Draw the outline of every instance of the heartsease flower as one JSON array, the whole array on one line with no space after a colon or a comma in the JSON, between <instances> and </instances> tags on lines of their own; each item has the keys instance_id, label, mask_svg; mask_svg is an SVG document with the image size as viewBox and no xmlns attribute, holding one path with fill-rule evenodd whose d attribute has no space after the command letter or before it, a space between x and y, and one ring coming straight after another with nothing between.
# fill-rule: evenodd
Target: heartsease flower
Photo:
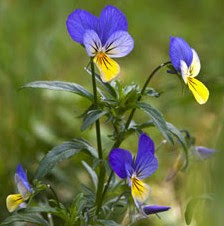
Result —
<instances>
[{"instance_id":1,"label":"heartsease flower","mask_svg":"<svg viewBox=\"0 0 224 226\"><path fill-rule=\"evenodd\" d=\"M132 158L132 156L130 152L126 150L119 148L112 149L109 155L109 163L113 171L122 179L127 179L131 188L131 192L134 200L138 207L145 202L149 195L150 190L148 185L141 180L150 176L157 170L158 166L158 161L154 154L155 149L153 141L146 134L142 133L139 139L138 148L138 152L136 158Z\"/></svg>"},{"instance_id":2,"label":"heartsease flower","mask_svg":"<svg viewBox=\"0 0 224 226\"><path fill-rule=\"evenodd\" d=\"M193 94L196 100L199 104L203 104L207 102L209 96L209 92L205 85L201 82L195 78L199 73L201 68L200 61L198 55L195 50L191 48L187 42L183 39L179 37L171 37L170 39L170 43L169 54L171 61L176 71L180 73L185 83L189 88Z\"/></svg>"},{"instance_id":3,"label":"heartsease flower","mask_svg":"<svg viewBox=\"0 0 224 226\"><path fill-rule=\"evenodd\" d=\"M6 205L9 212L13 212L14 211L19 207L25 207L26 205L25 201L29 199L32 192L31 189L30 185L28 181L27 176L21 164L18 164L17 169L15 175L15 181L19 194L12 194L7 197L6 201Z\"/></svg>"},{"instance_id":4,"label":"heartsease flower","mask_svg":"<svg viewBox=\"0 0 224 226\"><path fill-rule=\"evenodd\" d=\"M123 57L129 54L132 50L134 46L134 42L132 38L127 31L128 29L128 24L125 16L120 10L113 6L108 5L104 8L101 13L99 18L84 10L77 9L69 15L66 23L69 34L73 40L85 46L87 52L90 57L93 57L94 61L98 68L100 72L101 78L104 82L108 82L115 78L120 72L120 68L118 64L110 58L116 58Z\"/></svg>"}]
</instances>

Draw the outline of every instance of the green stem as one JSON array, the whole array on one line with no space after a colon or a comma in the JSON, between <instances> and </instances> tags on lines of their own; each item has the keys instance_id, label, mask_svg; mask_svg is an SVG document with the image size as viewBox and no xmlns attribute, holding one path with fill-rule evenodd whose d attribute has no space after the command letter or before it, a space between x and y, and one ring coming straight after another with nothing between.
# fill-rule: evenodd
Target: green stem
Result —
<instances>
[{"instance_id":1,"label":"green stem","mask_svg":"<svg viewBox=\"0 0 224 226\"><path fill-rule=\"evenodd\" d=\"M165 66L169 64L171 64L171 62L169 61L164 63L163 63L154 69L151 74L150 74L148 78L144 84L143 89L142 87L141 93L138 99L138 101L140 101L142 97L143 96L146 89L149 83L153 77L156 73L158 71ZM125 126L125 130L127 130L133 117L136 110L136 108L133 108L131 112Z\"/></svg>"},{"instance_id":2,"label":"green stem","mask_svg":"<svg viewBox=\"0 0 224 226\"><path fill-rule=\"evenodd\" d=\"M105 174L106 174L104 165L103 160L103 154L102 150L101 137L100 124L99 119L98 119L95 124L96 126L97 146L98 150L98 157L100 161L99 166L100 169L98 183L96 197L95 203L96 207L96 214L97 216L99 212L102 204L101 200L101 196L103 191ZM97 94L97 90L95 74L95 71L93 59L92 57L90 62L91 66L92 80L94 99L94 106L96 110L98 107Z\"/></svg>"},{"instance_id":3,"label":"green stem","mask_svg":"<svg viewBox=\"0 0 224 226\"><path fill-rule=\"evenodd\" d=\"M60 207L60 203L57 195L55 191L50 184L47 184L47 186L51 191L57 203L58 207Z\"/></svg>"},{"instance_id":4,"label":"green stem","mask_svg":"<svg viewBox=\"0 0 224 226\"><path fill-rule=\"evenodd\" d=\"M91 63L90 61L91 66L92 80L93 89L94 101L94 106L96 110L98 107L97 95L97 91L95 75L95 70L94 65L93 58L91 58ZM98 119L95 124L96 124L96 133L97 139L98 155L99 159L103 160L102 148L101 141L101 137L100 126L99 119Z\"/></svg>"},{"instance_id":5,"label":"green stem","mask_svg":"<svg viewBox=\"0 0 224 226\"><path fill-rule=\"evenodd\" d=\"M142 87L141 93L138 99L139 102L144 94L145 90L147 87L149 83L153 77L156 73L158 71L162 68L172 63L169 61L164 63L163 63L154 69L149 76L144 84L143 89ZM136 108L134 108L131 112L125 125L125 127L123 133L121 135L120 139L115 142L112 148L118 148L122 142L124 138L124 135L129 126L132 119L136 110ZM107 183L104 188L101 199L101 203L102 202L107 191L109 187L111 180L113 176L114 172L113 173L112 169L108 179Z\"/></svg>"}]
</instances>

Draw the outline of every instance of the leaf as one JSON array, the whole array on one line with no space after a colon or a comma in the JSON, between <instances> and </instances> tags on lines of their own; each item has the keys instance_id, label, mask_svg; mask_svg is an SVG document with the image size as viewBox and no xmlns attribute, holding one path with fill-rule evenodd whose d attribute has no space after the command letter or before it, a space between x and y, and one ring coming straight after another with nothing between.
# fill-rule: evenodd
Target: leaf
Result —
<instances>
[{"instance_id":1,"label":"leaf","mask_svg":"<svg viewBox=\"0 0 224 226\"><path fill-rule=\"evenodd\" d=\"M88 172L91 178L94 185L95 189L97 189L98 179L97 175L93 169L84 161L82 161L82 163L85 168Z\"/></svg>"},{"instance_id":2,"label":"leaf","mask_svg":"<svg viewBox=\"0 0 224 226\"><path fill-rule=\"evenodd\" d=\"M152 120L155 125L163 135L167 141L168 140L171 143L173 144L173 140L171 134L161 113L155 108L148 104L141 102L143 103L139 103L136 105L150 116Z\"/></svg>"},{"instance_id":3,"label":"leaf","mask_svg":"<svg viewBox=\"0 0 224 226\"><path fill-rule=\"evenodd\" d=\"M172 124L168 122L166 122L167 127L172 134L177 137L177 138L182 145L186 148L187 148L187 145L184 137L180 131Z\"/></svg>"},{"instance_id":4,"label":"leaf","mask_svg":"<svg viewBox=\"0 0 224 226\"><path fill-rule=\"evenodd\" d=\"M97 73L95 73L95 77L97 82L100 84L101 84L102 87L104 87L104 89L108 91L108 92L111 96L116 97L116 93L112 86L111 87L110 83L104 83L100 77ZM87 71L88 74L92 76L92 75L91 71L87 68L83 68Z\"/></svg>"},{"instance_id":5,"label":"leaf","mask_svg":"<svg viewBox=\"0 0 224 226\"><path fill-rule=\"evenodd\" d=\"M90 100L91 101L93 100L93 96L90 92L80 85L75 83L58 81L36 81L27 84L22 87L23 88L38 88L54 90L65 91L75 93Z\"/></svg>"},{"instance_id":6,"label":"leaf","mask_svg":"<svg viewBox=\"0 0 224 226\"><path fill-rule=\"evenodd\" d=\"M213 199L214 198L210 195L208 194L204 194L195 198L192 198L188 203L185 210L185 220L187 225L190 225L192 220L194 211L199 201L208 200L208 201L212 201Z\"/></svg>"},{"instance_id":7,"label":"leaf","mask_svg":"<svg viewBox=\"0 0 224 226\"><path fill-rule=\"evenodd\" d=\"M173 135L177 137L178 140L181 144L183 148L185 155L185 163L183 167L182 166L182 170L186 169L188 165L188 149L187 144L183 135L182 134L175 126L168 122L166 122L166 124L169 130Z\"/></svg>"},{"instance_id":8,"label":"leaf","mask_svg":"<svg viewBox=\"0 0 224 226\"><path fill-rule=\"evenodd\" d=\"M32 223L43 226L49 226L49 224L46 220L42 218L42 216L38 214L26 213L20 214L22 213L15 213L4 220L0 225L11 225L16 222L27 222Z\"/></svg>"},{"instance_id":9,"label":"leaf","mask_svg":"<svg viewBox=\"0 0 224 226\"><path fill-rule=\"evenodd\" d=\"M98 110L92 110L88 112L85 117L83 121L83 123L81 129L83 131L85 130L101 117L107 113L106 111Z\"/></svg>"},{"instance_id":10,"label":"leaf","mask_svg":"<svg viewBox=\"0 0 224 226\"><path fill-rule=\"evenodd\" d=\"M44 158L42 159L36 172L35 175L34 179L38 179L38 180L42 178L47 174L48 174L51 169L60 162L73 156L83 150L85 150L95 157L97 157L97 155L96 150L92 147L85 141L81 139L75 139L69 142L66 142L57 146L56 146L48 152Z\"/></svg>"},{"instance_id":11,"label":"leaf","mask_svg":"<svg viewBox=\"0 0 224 226\"><path fill-rule=\"evenodd\" d=\"M147 87L144 93L144 95L152 97L159 97L160 96L160 92L159 94L155 89Z\"/></svg>"}]
</instances>

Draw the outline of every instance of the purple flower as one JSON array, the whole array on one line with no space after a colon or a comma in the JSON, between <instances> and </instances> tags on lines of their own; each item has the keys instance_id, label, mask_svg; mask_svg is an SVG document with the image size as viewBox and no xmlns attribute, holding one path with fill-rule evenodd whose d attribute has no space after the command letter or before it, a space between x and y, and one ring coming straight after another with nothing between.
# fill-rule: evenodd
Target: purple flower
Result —
<instances>
[{"instance_id":1,"label":"purple flower","mask_svg":"<svg viewBox=\"0 0 224 226\"><path fill-rule=\"evenodd\" d=\"M69 34L74 41L84 45L89 56L94 58L94 61L98 68L100 72L101 77L104 82L108 82L115 78L120 72L120 68L118 64L110 58L116 58L123 57L129 54L132 50L134 46L134 42L132 38L127 31L128 29L128 24L125 16L120 10L113 6L108 5L102 10L99 18L84 10L77 9L69 15L66 23Z\"/></svg>"},{"instance_id":2,"label":"purple flower","mask_svg":"<svg viewBox=\"0 0 224 226\"><path fill-rule=\"evenodd\" d=\"M187 42L183 39L179 37L171 37L170 40L169 56L174 67L181 75L185 83L189 88L194 96L196 100L199 104L203 104L207 102L209 96L209 92L205 85L201 82L195 78L199 73L201 68L200 61L198 55L195 50L191 48Z\"/></svg>"},{"instance_id":3,"label":"purple flower","mask_svg":"<svg viewBox=\"0 0 224 226\"><path fill-rule=\"evenodd\" d=\"M29 199L32 191L28 181L27 176L21 164L18 164L17 169L15 175L15 181L19 194L13 194L8 196L6 200L6 205L9 212L13 212L14 211L20 206L20 207L24 207L25 205L25 201Z\"/></svg>"},{"instance_id":4,"label":"purple flower","mask_svg":"<svg viewBox=\"0 0 224 226\"><path fill-rule=\"evenodd\" d=\"M216 152L214 151L216 150L212 149L206 147L200 146L195 146L195 153L199 158L203 160L211 157Z\"/></svg>"},{"instance_id":5,"label":"purple flower","mask_svg":"<svg viewBox=\"0 0 224 226\"><path fill-rule=\"evenodd\" d=\"M142 206L143 213L147 215L154 214L166 211L170 209L172 207L165 206L151 205L149 206Z\"/></svg>"},{"instance_id":6,"label":"purple flower","mask_svg":"<svg viewBox=\"0 0 224 226\"><path fill-rule=\"evenodd\" d=\"M129 184L131 187L131 192L136 204L142 203L148 198L149 192L149 186L141 180L150 176L157 170L158 166L158 161L154 154L154 144L150 137L143 133L139 139L138 148L138 152L136 158L133 158L130 152L126 150L119 148L112 149L109 155L109 163L113 171L122 179L128 179Z\"/></svg>"}]
</instances>

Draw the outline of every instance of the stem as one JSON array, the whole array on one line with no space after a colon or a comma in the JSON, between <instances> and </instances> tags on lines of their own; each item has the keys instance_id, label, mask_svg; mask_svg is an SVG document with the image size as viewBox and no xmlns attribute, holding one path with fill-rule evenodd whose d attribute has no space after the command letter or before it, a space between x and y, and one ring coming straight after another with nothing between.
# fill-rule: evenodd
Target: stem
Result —
<instances>
[{"instance_id":1,"label":"stem","mask_svg":"<svg viewBox=\"0 0 224 226\"><path fill-rule=\"evenodd\" d=\"M47 184L47 186L51 191L57 203L58 207L60 207L60 203L57 195L55 191L50 184Z\"/></svg>"},{"instance_id":2,"label":"stem","mask_svg":"<svg viewBox=\"0 0 224 226\"><path fill-rule=\"evenodd\" d=\"M94 99L94 106L96 110L98 108L97 93L96 81L95 76L95 72L93 58L91 58L91 63L90 61L91 66L92 80L93 89ZM103 160L102 148L101 141L101 137L100 126L99 119L98 119L95 124L96 124L96 133L97 139L98 155L99 159Z\"/></svg>"},{"instance_id":3,"label":"stem","mask_svg":"<svg viewBox=\"0 0 224 226\"><path fill-rule=\"evenodd\" d=\"M153 70L144 84L144 85L141 91L140 95L138 99L138 101L140 101L149 83L153 77L156 73L158 71L162 68L169 64L171 64L171 61L169 61L161 64ZM112 148L118 148L122 142L124 137L124 135L129 126L132 119L136 110L136 108L134 108L131 112L125 125L125 127L123 133L121 135L120 139L115 142ZM112 169L108 179L107 183L104 188L104 190L102 194L101 201L102 202L107 191L109 187L111 180L113 176L114 172L113 173Z\"/></svg>"},{"instance_id":4,"label":"stem","mask_svg":"<svg viewBox=\"0 0 224 226\"><path fill-rule=\"evenodd\" d=\"M142 87L141 93L138 99L139 102L144 94L145 90L147 87L149 83L153 77L156 73L158 71L165 66L172 63L170 62L172 61L168 61L168 62L163 63L154 69L151 74L150 74L148 78L144 84L143 89ZM131 112L125 126L125 130L127 130L133 117L136 110L136 108L134 108Z\"/></svg>"},{"instance_id":5,"label":"stem","mask_svg":"<svg viewBox=\"0 0 224 226\"><path fill-rule=\"evenodd\" d=\"M96 197L95 203L96 205L96 214L97 216L99 212L102 204L101 197L101 195L103 191L105 174L106 174L103 162L103 157L101 139L100 124L99 119L95 122L96 128L97 144L98 152L98 156L99 160L101 160L99 164L100 169L98 183ZM95 75L95 71L93 59L92 57L90 61L91 66L92 80L93 89L94 99L94 106L96 110L98 107L97 95L97 91Z\"/></svg>"}]
</instances>

